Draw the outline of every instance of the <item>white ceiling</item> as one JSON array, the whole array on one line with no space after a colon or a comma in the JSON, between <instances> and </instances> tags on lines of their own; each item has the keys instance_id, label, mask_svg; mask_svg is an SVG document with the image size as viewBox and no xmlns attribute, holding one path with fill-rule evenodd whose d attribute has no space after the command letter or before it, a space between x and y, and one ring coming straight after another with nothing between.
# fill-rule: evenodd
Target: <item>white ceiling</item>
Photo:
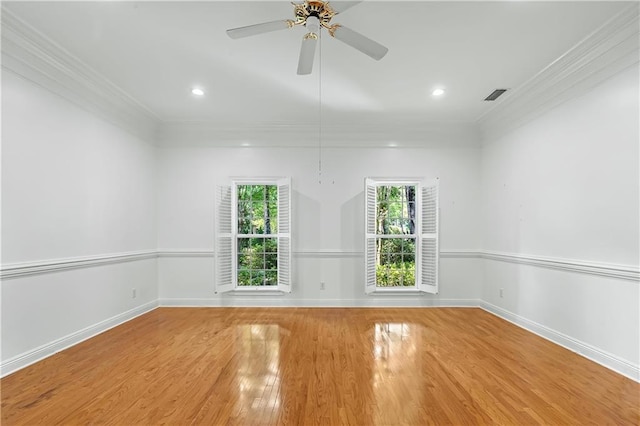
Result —
<instances>
[{"instance_id":1,"label":"white ceiling","mask_svg":"<svg viewBox=\"0 0 640 426\"><path fill-rule=\"evenodd\" d=\"M225 33L225 29L273 20L291 18L293 8L289 2L223 2L219 1L181 2L88 2L2 2L4 7L125 91L162 121L204 121L213 123L254 124L313 123L318 119L321 92L322 117L324 121L340 124L355 122L368 123L392 120L397 123L436 122L474 122L493 105L482 100L496 88L518 88L625 7L623 2L536 2L514 1L492 2L395 2L365 1L332 19L389 47L388 55L378 62L323 33L312 76L297 76L296 69L303 27L233 41ZM205 98L196 98L189 92L193 85L206 89ZM439 99L429 95L435 86L446 87L447 93Z\"/></svg>"}]
</instances>

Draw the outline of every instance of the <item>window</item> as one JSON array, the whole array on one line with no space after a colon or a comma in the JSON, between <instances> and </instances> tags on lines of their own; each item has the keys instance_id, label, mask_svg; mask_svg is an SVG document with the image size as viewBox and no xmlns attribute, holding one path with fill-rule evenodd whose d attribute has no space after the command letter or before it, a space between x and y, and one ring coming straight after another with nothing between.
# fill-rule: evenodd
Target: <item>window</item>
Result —
<instances>
[{"instance_id":1,"label":"window","mask_svg":"<svg viewBox=\"0 0 640 426\"><path fill-rule=\"evenodd\" d=\"M414 180L365 179L366 195L365 242L366 292L416 290L432 293L438 293L438 223L439 219L438 204L438 180L426 183Z\"/></svg>"},{"instance_id":2,"label":"window","mask_svg":"<svg viewBox=\"0 0 640 426\"><path fill-rule=\"evenodd\" d=\"M291 260L290 240L290 179L264 178L266 179L248 179L234 180L230 186L219 187L217 200L216 247L216 292L224 292L234 290L272 290L290 292L289 272Z\"/></svg>"}]
</instances>

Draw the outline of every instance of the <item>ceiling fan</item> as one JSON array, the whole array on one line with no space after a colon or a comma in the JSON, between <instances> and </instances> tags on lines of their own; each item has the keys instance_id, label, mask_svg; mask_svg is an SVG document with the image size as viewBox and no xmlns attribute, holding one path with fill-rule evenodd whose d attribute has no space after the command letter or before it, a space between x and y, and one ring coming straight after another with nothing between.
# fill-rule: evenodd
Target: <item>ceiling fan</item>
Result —
<instances>
[{"instance_id":1,"label":"ceiling fan","mask_svg":"<svg viewBox=\"0 0 640 426\"><path fill-rule=\"evenodd\" d=\"M302 75L310 74L312 70L316 46L320 31L323 26L330 35L376 60L380 60L387 53L388 48L350 29L339 24L331 24L332 17L357 4L362 1L352 1L338 2L334 5L328 1L312 0L306 0L302 3L293 3L295 19L273 21L226 30L228 35L233 39L246 37L289 28L296 26L305 26L308 31L303 37L299 58L297 74Z\"/></svg>"}]
</instances>

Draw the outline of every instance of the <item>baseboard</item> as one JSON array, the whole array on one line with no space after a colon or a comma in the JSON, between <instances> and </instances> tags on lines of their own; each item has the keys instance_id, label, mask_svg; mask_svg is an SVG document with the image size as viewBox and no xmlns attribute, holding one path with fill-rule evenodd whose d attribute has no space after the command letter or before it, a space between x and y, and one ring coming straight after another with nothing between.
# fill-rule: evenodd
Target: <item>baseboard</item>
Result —
<instances>
[{"instance_id":1,"label":"baseboard","mask_svg":"<svg viewBox=\"0 0 640 426\"><path fill-rule=\"evenodd\" d=\"M63 350L82 342L108 330L124 323L155 309L158 305L157 300L150 302L117 315L46 344L5 361L0 364L0 377L4 377L16 371L26 367Z\"/></svg>"},{"instance_id":2,"label":"baseboard","mask_svg":"<svg viewBox=\"0 0 640 426\"><path fill-rule=\"evenodd\" d=\"M475 299L437 299L418 296L409 298L405 297L369 297L361 299L297 299L278 297L267 297L263 298L238 296L234 297L208 298L160 298L159 307L480 307L481 300Z\"/></svg>"},{"instance_id":3,"label":"baseboard","mask_svg":"<svg viewBox=\"0 0 640 426\"><path fill-rule=\"evenodd\" d=\"M637 382L640 382L640 366L632 363L586 343L580 341L557 331L482 300L479 306L484 310L510 322L524 329L548 340L597 363L607 368L623 375Z\"/></svg>"}]
</instances>

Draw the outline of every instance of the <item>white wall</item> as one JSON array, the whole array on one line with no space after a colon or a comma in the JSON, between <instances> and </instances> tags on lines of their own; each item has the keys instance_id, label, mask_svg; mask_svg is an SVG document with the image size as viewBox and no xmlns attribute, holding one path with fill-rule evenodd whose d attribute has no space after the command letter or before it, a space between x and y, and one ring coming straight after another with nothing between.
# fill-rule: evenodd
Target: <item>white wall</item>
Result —
<instances>
[{"instance_id":1,"label":"white wall","mask_svg":"<svg viewBox=\"0 0 640 426\"><path fill-rule=\"evenodd\" d=\"M632 269L639 265L639 144L638 69L636 65L608 80L588 93L563 104L515 131L497 140L486 141L482 156L484 251L545 258L560 262L569 258L573 264L606 266L627 265ZM601 362L618 365L620 370L636 376L640 362L640 295L637 281L493 260L486 260L483 294L482 298L496 311L575 347Z\"/></svg>"},{"instance_id":2,"label":"white wall","mask_svg":"<svg viewBox=\"0 0 640 426\"><path fill-rule=\"evenodd\" d=\"M64 99L10 72L2 72L2 255L3 274L12 267L17 273L2 281L2 351L3 373L75 341L70 337L97 331L96 325L123 319L157 300L157 266L155 257L131 256L132 252L154 251L156 246L155 205L155 151L153 146L98 118ZM50 271L69 263L76 264L84 259L84 267L80 269ZM24 273L29 267L42 270L38 274ZM124 255L120 260L104 256ZM131 298L134 286L138 297Z\"/></svg>"},{"instance_id":3,"label":"white wall","mask_svg":"<svg viewBox=\"0 0 640 426\"><path fill-rule=\"evenodd\" d=\"M481 291L480 281L480 259L444 256L441 262L441 290L438 296L385 297L364 295L364 205L363 190L365 177L441 177L441 250L476 250L480 244L479 194L480 158L478 148L470 140L469 147L420 149L404 148L322 148L322 184L318 173L320 151L316 148L279 148L165 147L158 150L158 248L167 254L159 259L159 291L161 304L192 304L196 305L249 304L351 306L385 304L406 305L477 303ZM291 176L293 191L293 282L291 294L277 297L214 295L214 261L212 256L214 241L214 192L217 185L226 183L231 176ZM326 282L325 290L320 290L320 281Z\"/></svg>"}]
</instances>

